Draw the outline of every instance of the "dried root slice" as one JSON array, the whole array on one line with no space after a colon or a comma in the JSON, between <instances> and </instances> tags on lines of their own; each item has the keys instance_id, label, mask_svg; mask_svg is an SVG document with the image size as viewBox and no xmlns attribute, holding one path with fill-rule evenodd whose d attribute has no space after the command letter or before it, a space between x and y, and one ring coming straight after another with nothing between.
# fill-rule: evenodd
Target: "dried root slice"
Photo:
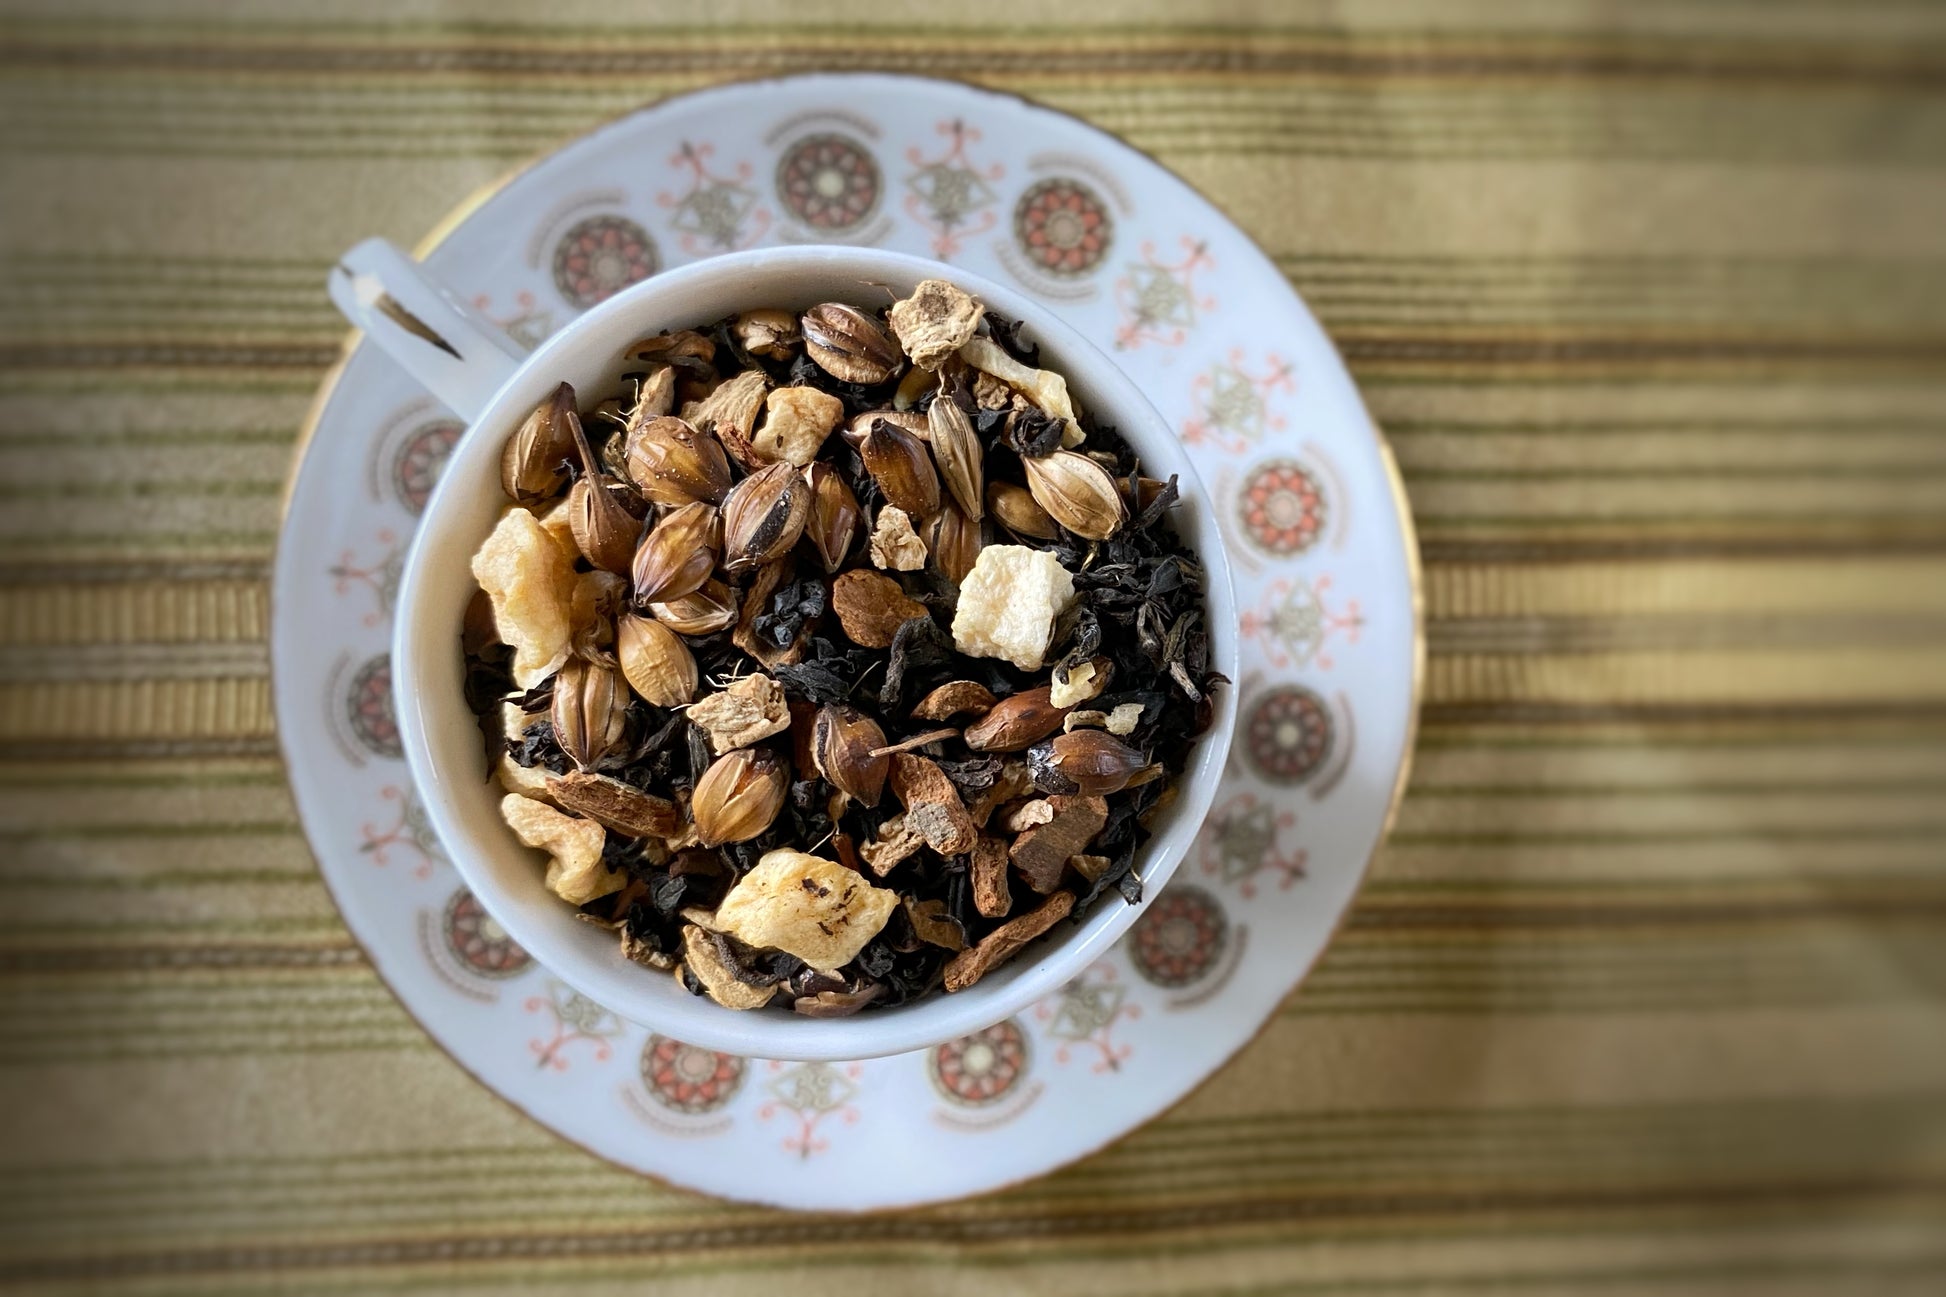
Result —
<instances>
[{"instance_id":1,"label":"dried root slice","mask_svg":"<svg viewBox=\"0 0 1946 1297\"><path fill-rule=\"evenodd\" d=\"M916 571L925 568L928 553L924 540L915 532L911 517L905 510L886 504L879 511L874 528L869 538L868 549L870 560L875 567L896 571Z\"/></svg>"},{"instance_id":2,"label":"dried root slice","mask_svg":"<svg viewBox=\"0 0 1946 1297\"><path fill-rule=\"evenodd\" d=\"M933 689L915 705L910 714L913 719L942 722L964 713L982 715L997 703L995 697L987 687L975 681L953 681Z\"/></svg>"},{"instance_id":3,"label":"dried root slice","mask_svg":"<svg viewBox=\"0 0 1946 1297\"><path fill-rule=\"evenodd\" d=\"M1070 857L1082 852L1103 829L1107 816L1107 804L1103 797L1056 796L1046 799L1053 816L1044 823L1027 828L1015 839L1010 851L1013 866L1034 891L1044 894L1052 892L1060 883Z\"/></svg>"},{"instance_id":4,"label":"dried root slice","mask_svg":"<svg viewBox=\"0 0 1946 1297\"><path fill-rule=\"evenodd\" d=\"M578 579L570 558L527 509L509 509L471 561L472 575L491 600L495 626L502 641L515 649L512 673L521 689L533 688L567 661L573 632L572 605Z\"/></svg>"},{"instance_id":5,"label":"dried root slice","mask_svg":"<svg viewBox=\"0 0 1946 1297\"><path fill-rule=\"evenodd\" d=\"M753 674L735 680L723 691L706 697L688 707L687 717L707 733L713 750L719 755L754 743L789 728L790 720L783 687L769 675Z\"/></svg>"},{"instance_id":6,"label":"dried root slice","mask_svg":"<svg viewBox=\"0 0 1946 1297\"><path fill-rule=\"evenodd\" d=\"M758 414L764 404L768 380L762 370L747 370L720 384L706 399L683 411L683 418L699 431L712 432L728 453L747 471L754 472L766 466L769 461L753 444L751 438Z\"/></svg>"},{"instance_id":7,"label":"dried root slice","mask_svg":"<svg viewBox=\"0 0 1946 1297\"><path fill-rule=\"evenodd\" d=\"M866 943L882 929L899 900L895 892L873 886L856 873L836 863L791 849L764 853L756 867L733 886L715 914L716 928L754 948L783 950L821 971L833 971L854 959Z\"/></svg>"},{"instance_id":8,"label":"dried root slice","mask_svg":"<svg viewBox=\"0 0 1946 1297\"><path fill-rule=\"evenodd\" d=\"M859 849L859 854L867 865L882 879L896 866L925 846L925 839L907 823L905 814L893 814L880 825L873 841L863 844Z\"/></svg>"},{"instance_id":9,"label":"dried root slice","mask_svg":"<svg viewBox=\"0 0 1946 1297\"><path fill-rule=\"evenodd\" d=\"M896 580L879 572L861 568L839 574L832 584L831 605L847 637L862 647L883 649L889 648L899 627L912 618L929 615L926 606L909 598Z\"/></svg>"},{"instance_id":10,"label":"dried root slice","mask_svg":"<svg viewBox=\"0 0 1946 1297\"><path fill-rule=\"evenodd\" d=\"M1035 910L1011 920L985 937L975 946L959 954L944 967L944 987L949 993L963 990L979 981L986 974L1003 963L1070 913L1075 903L1073 892L1059 891L1050 896Z\"/></svg>"},{"instance_id":11,"label":"dried root slice","mask_svg":"<svg viewBox=\"0 0 1946 1297\"><path fill-rule=\"evenodd\" d=\"M971 879L975 907L983 917L998 918L1008 915L1012 904L1008 875L1008 842L998 837L982 836L976 844L971 855Z\"/></svg>"},{"instance_id":12,"label":"dried root slice","mask_svg":"<svg viewBox=\"0 0 1946 1297\"><path fill-rule=\"evenodd\" d=\"M501 816L524 845L548 852L551 857L544 884L570 904L579 906L621 889L627 881L623 874L606 866L601 858L606 833L599 823L566 814L532 798L510 795L501 799Z\"/></svg>"},{"instance_id":13,"label":"dried root slice","mask_svg":"<svg viewBox=\"0 0 1946 1297\"><path fill-rule=\"evenodd\" d=\"M890 755L890 777L894 792L906 809L906 822L924 838L928 846L945 856L957 856L971 850L978 837L978 830L965 808L953 783L933 761L907 752Z\"/></svg>"},{"instance_id":14,"label":"dried root slice","mask_svg":"<svg viewBox=\"0 0 1946 1297\"><path fill-rule=\"evenodd\" d=\"M1048 416L1068 420L1077 417L1063 376L1052 371L1031 368L1014 359L990 338L976 336L959 349L959 356L975 369L990 374L1022 392Z\"/></svg>"},{"instance_id":15,"label":"dried root slice","mask_svg":"<svg viewBox=\"0 0 1946 1297\"><path fill-rule=\"evenodd\" d=\"M945 901L937 899L920 902L908 897L901 902L916 934L922 941L956 952L966 949L966 935L959 923L951 919Z\"/></svg>"},{"instance_id":16,"label":"dried root slice","mask_svg":"<svg viewBox=\"0 0 1946 1297\"><path fill-rule=\"evenodd\" d=\"M985 312L979 301L948 281L933 279L919 282L911 296L895 303L890 309L887 320L904 351L914 364L931 370L972 340Z\"/></svg>"},{"instance_id":17,"label":"dried root slice","mask_svg":"<svg viewBox=\"0 0 1946 1297\"><path fill-rule=\"evenodd\" d=\"M690 924L683 929L684 964L712 1001L723 1007L736 1010L758 1009L770 1003L779 987L776 983L760 984L744 980L741 970L725 946L726 938Z\"/></svg>"},{"instance_id":18,"label":"dried root slice","mask_svg":"<svg viewBox=\"0 0 1946 1297\"><path fill-rule=\"evenodd\" d=\"M614 778L586 771L575 771L546 782L554 803L565 810L583 816L622 836L633 838L671 839L682 833L683 816L674 802L650 794Z\"/></svg>"}]
</instances>

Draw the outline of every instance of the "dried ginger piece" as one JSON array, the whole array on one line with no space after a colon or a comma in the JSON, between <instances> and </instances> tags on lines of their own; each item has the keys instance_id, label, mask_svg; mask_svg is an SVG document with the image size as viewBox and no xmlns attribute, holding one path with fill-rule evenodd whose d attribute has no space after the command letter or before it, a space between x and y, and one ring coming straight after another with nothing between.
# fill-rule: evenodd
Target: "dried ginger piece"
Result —
<instances>
[{"instance_id":1,"label":"dried ginger piece","mask_svg":"<svg viewBox=\"0 0 1946 1297\"><path fill-rule=\"evenodd\" d=\"M785 461L801 468L810 464L843 415L843 403L838 398L811 387L793 386L772 390L765 399L765 420L752 439L753 450L767 461Z\"/></svg>"},{"instance_id":2,"label":"dried ginger piece","mask_svg":"<svg viewBox=\"0 0 1946 1297\"><path fill-rule=\"evenodd\" d=\"M1031 368L1016 360L989 337L974 337L959 349L959 356L975 369L990 374L1022 392L1048 416L1071 421L1077 417L1063 375L1049 370Z\"/></svg>"},{"instance_id":3,"label":"dried ginger piece","mask_svg":"<svg viewBox=\"0 0 1946 1297\"><path fill-rule=\"evenodd\" d=\"M606 833L595 821L567 815L535 799L509 794L499 803L502 817L524 845L546 851L552 856L544 881L547 887L569 903L579 906L621 889L628 882L624 874L607 866L601 857Z\"/></svg>"},{"instance_id":4,"label":"dried ginger piece","mask_svg":"<svg viewBox=\"0 0 1946 1297\"><path fill-rule=\"evenodd\" d=\"M954 957L945 967L943 977L944 988L949 992L962 990L974 984L987 973L1004 962L1071 912L1076 899L1072 892L1060 891L1050 896L1035 910L1011 920L989 934L973 947Z\"/></svg>"},{"instance_id":5,"label":"dried ginger piece","mask_svg":"<svg viewBox=\"0 0 1946 1297\"><path fill-rule=\"evenodd\" d=\"M532 688L560 668L569 655L573 631L572 604L578 580L571 562L529 510L510 508L472 558L472 575L491 600L496 629L502 641L515 649L512 673L521 689Z\"/></svg>"},{"instance_id":6,"label":"dried ginger piece","mask_svg":"<svg viewBox=\"0 0 1946 1297\"><path fill-rule=\"evenodd\" d=\"M895 303L889 310L888 321L903 349L916 366L933 369L973 339L984 314L984 307L967 292L944 280L928 279L917 284L910 296Z\"/></svg>"},{"instance_id":7,"label":"dried ginger piece","mask_svg":"<svg viewBox=\"0 0 1946 1297\"><path fill-rule=\"evenodd\" d=\"M878 568L899 571L915 571L925 568L928 552L925 544L915 531L909 514L895 506L887 505L880 509L869 543L869 560Z\"/></svg>"},{"instance_id":8,"label":"dried ginger piece","mask_svg":"<svg viewBox=\"0 0 1946 1297\"><path fill-rule=\"evenodd\" d=\"M774 678L763 674L754 674L736 679L723 691L704 698L687 707L688 718L708 733L713 750L719 755L754 743L789 728L790 720L783 688Z\"/></svg>"}]
</instances>

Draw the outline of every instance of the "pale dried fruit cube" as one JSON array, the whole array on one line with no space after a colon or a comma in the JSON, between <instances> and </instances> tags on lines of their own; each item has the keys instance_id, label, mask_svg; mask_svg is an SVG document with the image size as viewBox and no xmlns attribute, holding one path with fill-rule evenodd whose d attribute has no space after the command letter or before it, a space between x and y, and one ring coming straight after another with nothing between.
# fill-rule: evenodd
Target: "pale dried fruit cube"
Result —
<instances>
[{"instance_id":1,"label":"pale dried fruit cube","mask_svg":"<svg viewBox=\"0 0 1946 1297\"><path fill-rule=\"evenodd\" d=\"M952 630L956 648L967 655L1005 659L1021 670L1037 670L1042 666L1057 618L1074 602L1074 579L1051 553L1015 545L991 545L981 549L973 569L962 583Z\"/></svg>"},{"instance_id":2,"label":"pale dried fruit cube","mask_svg":"<svg viewBox=\"0 0 1946 1297\"><path fill-rule=\"evenodd\" d=\"M753 674L733 681L724 691L704 698L688 707L687 717L708 734L713 749L718 755L746 746L789 728L790 720L783 688L774 678L763 674Z\"/></svg>"},{"instance_id":3,"label":"pale dried fruit cube","mask_svg":"<svg viewBox=\"0 0 1946 1297\"><path fill-rule=\"evenodd\" d=\"M757 454L769 461L786 461L800 468L810 464L843 415L843 403L837 398L814 388L798 386L775 389L766 396L764 422L754 435L752 443Z\"/></svg>"},{"instance_id":4,"label":"pale dried fruit cube","mask_svg":"<svg viewBox=\"0 0 1946 1297\"><path fill-rule=\"evenodd\" d=\"M568 498L564 496L536 517L541 529L549 535L571 564L581 557L581 552L572 530L572 513Z\"/></svg>"},{"instance_id":5,"label":"pale dried fruit cube","mask_svg":"<svg viewBox=\"0 0 1946 1297\"><path fill-rule=\"evenodd\" d=\"M883 927L899 899L894 891L875 887L857 873L839 864L802 852L785 849L766 852L755 867L732 887L714 915L717 929L755 948L783 950L822 971L833 971L852 960Z\"/></svg>"},{"instance_id":6,"label":"pale dried fruit cube","mask_svg":"<svg viewBox=\"0 0 1946 1297\"><path fill-rule=\"evenodd\" d=\"M572 633L572 603L577 583L573 563L528 510L516 508L508 511L471 560L472 575L489 597L498 635L515 650L512 672L518 686L531 689L559 668L569 655Z\"/></svg>"},{"instance_id":7,"label":"pale dried fruit cube","mask_svg":"<svg viewBox=\"0 0 1946 1297\"><path fill-rule=\"evenodd\" d=\"M1084 661L1070 668L1064 673L1057 669L1050 682L1050 701L1054 707L1072 708L1099 695L1107 683L1111 666L1105 658Z\"/></svg>"},{"instance_id":8,"label":"pale dried fruit cube","mask_svg":"<svg viewBox=\"0 0 1946 1297\"><path fill-rule=\"evenodd\" d=\"M878 568L899 571L917 571L925 566L928 552L925 543L914 530L910 515L895 506L881 507L869 544L870 561Z\"/></svg>"},{"instance_id":9,"label":"pale dried fruit cube","mask_svg":"<svg viewBox=\"0 0 1946 1297\"><path fill-rule=\"evenodd\" d=\"M1144 710L1144 704L1137 702L1118 704L1109 714L1105 727L1112 735L1125 736L1133 732L1140 723Z\"/></svg>"},{"instance_id":10,"label":"pale dried fruit cube","mask_svg":"<svg viewBox=\"0 0 1946 1297\"><path fill-rule=\"evenodd\" d=\"M596 822L565 814L537 800L519 795L509 795L500 801L501 816L524 845L546 851L551 857L544 883L566 902L579 906L621 889L627 881L622 873L607 866L601 857L606 833Z\"/></svg>"}]
</instances>

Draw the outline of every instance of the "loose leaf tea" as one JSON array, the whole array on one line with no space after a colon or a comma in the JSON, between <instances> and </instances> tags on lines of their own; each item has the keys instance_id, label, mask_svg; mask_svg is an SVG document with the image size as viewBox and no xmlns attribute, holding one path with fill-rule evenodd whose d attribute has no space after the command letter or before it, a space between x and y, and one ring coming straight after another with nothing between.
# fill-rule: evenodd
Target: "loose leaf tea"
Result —
<instances>
[{"instance_id":1,"label":"loose leaf tea","mask_svg":"<svg viewBox=\"0 0 1946 1297\"><path fill-rule=\"evenodd\" d=\"M724 1006L839 1018L961 989L1113 890L1131 904L1142 897L1135 857L1214 709L1201 565L1167 525L1178 483L1151 479L1114 429L1094 424L1019 329L952 284L933 279L883 312L829 302L799 314L767 308L633 343L624 390L596 394L610 431L562 384L508 440L501 477L512 504L473 564L480 587L462 637L467 705L479 717L507 825L550 858L545 883L590 922L616 932L624 957Z\"/></svg>"}]
</instances>

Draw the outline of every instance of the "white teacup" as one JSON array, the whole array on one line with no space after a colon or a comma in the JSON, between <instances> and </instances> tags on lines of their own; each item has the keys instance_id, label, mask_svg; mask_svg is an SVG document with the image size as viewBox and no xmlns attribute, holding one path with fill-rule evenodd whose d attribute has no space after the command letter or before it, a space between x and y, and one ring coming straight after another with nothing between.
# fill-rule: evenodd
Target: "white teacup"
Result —
<instances>
[{"instance_id":1,"label":"white teacup","mask_svg":"<svg viewBox=\"0 0 1946 1297\"><path fill-rule=\"evenodd\" d=\"M462 695L461 623L474 588L470 559L508 504L498 476L503 441L562 380L587 401L618 389L628 343L658 331L705 324L753 307L803 308L831 299L869 307L907 294L923 278L947 277L1024 327L1048 366L1064 373L1078 404L1128 439L1151 477L1177 476L1182 496L1172 522L1205 563L1212 667L1236 680L1238 621L1229 565L1211 501L1183 446L1140 391L1108 358L1039 304L1003 286L922 258L870 249L812 245L725 255L658 275L589 310L522 359L515 345L392 245L374 239L351 249L331 278L332 299L355 324L470 425L451 455L409 552L400 589L391 664L404 751L433 828L467 885L510 936L567 985L623 1017L687 1043L745 1056L799 1060L859 1059L922 1049L993 1025L1055 991L1101 958L1142 912L1111 894L1076 924L1064 924L969 989L832 1021L775 1010L736 1012L686 993L673 978L624 960L613 934L577 920L574 909L543 887L540 857L517 841L497 813L501 789L488 778L479 732ZM1235 723L1235 688L1219 692L1214 723L1192 752L1176 797L1137 856L1147 897L1160 890L1192 845L1222 775Z\"/></svg>"}]
</instances>

